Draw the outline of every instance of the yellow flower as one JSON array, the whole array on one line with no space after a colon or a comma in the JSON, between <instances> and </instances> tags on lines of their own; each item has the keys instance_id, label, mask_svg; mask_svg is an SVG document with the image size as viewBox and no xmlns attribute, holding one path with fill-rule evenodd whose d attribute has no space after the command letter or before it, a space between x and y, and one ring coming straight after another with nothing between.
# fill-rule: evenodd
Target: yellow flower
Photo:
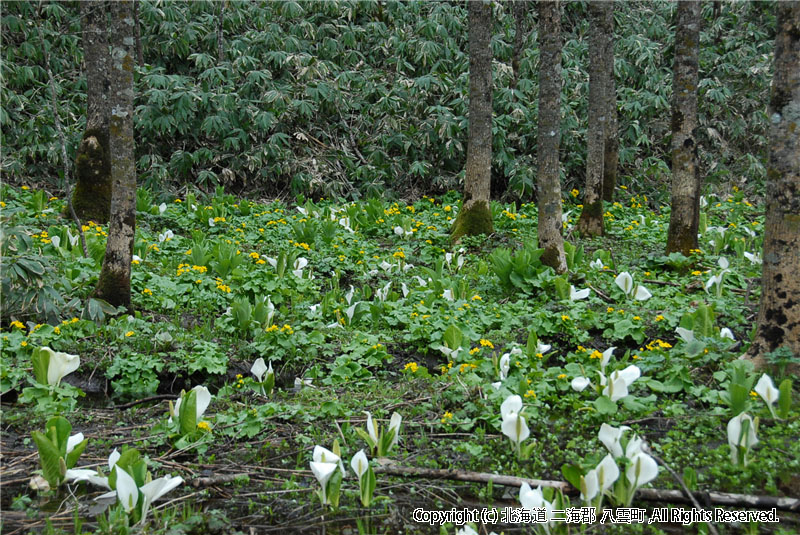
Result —
<instances>
[{"instance_id":1,"label":"yellow flower","mask_svg":"<svg viewBox=\"0 0 800 535\"><path fill-rule=\"evenodd\" d=\"M693 272L692 270L692 275L696 276L700 276L702 273L702 272L698 270L694 270Z\"/></svg>"},{"instance_id":2,"label":"yellow flower","mask_svg":"<svg viewBox=\"0 0 800 535\"><path fill-rule=\"evenodd\" d=\"M479 346L474 348L470 349L469 354L472 355L473 355L479 352L480 350Z\"/></svg>"},{"instance_id":3,"label":"yellow flower","mask_svg":"<svg viewBox=\"0 0 800 535\"><path fill-rule=\"evenodd\" d=\"M664 316L659 314L655 317L655 321L658 322L665 320Z\"/></svg>"},{"instance_id":4,"label":"yellow flower","mask_svg":"<svg viewBox=\"0 0 800 535\"><path fill-rule=\"evenodd\" d=\"M558 379L566 379L567 377L567 375L562 373L557 376Z\"/></svg>"},{"instance_id":5,"label":"yellow flower","mask_svg":"<svg viewBox=\"0 0 800 535\"><path fill-rule=\"evenodd\" d=\"M134 335L135 334L134 331L128 331L125 333L125 337L130 337Z\"/></svg>"},{"instance_id":6,"label":"yellow flower","mask_svg":"<svg viewBox=\"0 0 800 535\"><path fill-rule=\"evenodd\" d=\"M24 190L28 190L31 189L27 186L24 185L20 187L22 188L20 189Z\"/></svg>"},{"instance_id":7,"label":"yellow flower","mask_svg":"<svg viewBox=\"0 0 800 535\"><path fill-rule=\"evenodd\" d=\"M450 205L446 205L444 208L445 213L446 212L450 212L452 209Z\"/></svg>"},{"instance_id":8,"label":"yellow flower","mask_svg":"<svg viewBox=\"0 0 800 535\"><path fill-rule=\"evenodd\" d=\"M142 294L147 295L152 295L152 291L150 289L146 288L142 291Z\"/></svg>"},{"instance_id":9,"label":"yellow flower","mask_svg":"<svg viewBox=\"0 0 800 535\"><path fill-rule=\"evenodd\" d=\"M567 315L562 315L561 317L562 321L567 321L571 318Z\"/></svg>"},{"instance_id":10,"label":"yellow flower","mask_svg":"<svg viewBox=\"0 0 800 535\"><path fill-rule=\"evenodd\" d=\"M405 256L404 252L400 250L393 253L393 257L403 259L405 258Z\"/></svg>"},{"instance_id":11,"label":"yellow flower","mask_svg":"<svg viewBox=\"0 0 800 535\"><path fill-rule=\"evenodd\" d=\"M525 393L524 397L529 398L536 398L536 392L535 394L534 390L529 390Z\"/></svg>"},{"instance_id":12,"label":"yellow flower","mask_svg":"<svg viewBox=\"0 0 800 535\"><path fill-rule=\"evenodd\" d=\"M29 344L25 341L22 341L20 345L22 346L20 347L25 347Z\"/></svg>"},{"instance_id":13,"label":"yellow flower","mask_svg":"<svg viewBox=\"0 0 800 535\"><path fill-rule=\"evenodd\" d=\"M416 373L418 370L418 364L414 362L410 362L405 365L404 370L405 371L409 371L409 369L412 373Z\"/></svg>"},{"instance_id":14,"label":"yellow flower","mask_svg":"<svg viewBox=\"0 0 800 535\"><path fill-rule=\"evenodd\" d=\"M11 327L15 327L20 329L24 329L26 327L19 321L12 321L10 325Z\"/></svg>"},{"instance_id":15,"label":"yellow flower","mask_svg":"<svg viewBox=\"0 0 800 535\"><path fill-rule=\"evenodd\" d=\"M453 414L451 412L447 411L443 414L443 415L441 419L441 423L446 423L453 418Z\"/></svg>"},{"instance_id":16,"label":"yellow flower","mask_svg":"<svg viewBox=\"0 0 800 535\"><path fill-rule=\"evenodd\" d=\"M612 307L607 307L607 312L610 313L614 312L615 309Z\"/></svg>"},{"instance_id":17,"label":"yellow flower","mask_svg":"<svg viewBox=\"0 0 800 535\"><path fill-rule=\"evenodd\" d=\"M285 332L291 335L292 334L294 333L293 329L290 325L286 324L284 324L284 325L280 330L281 332Z\"/></svg>"},{"instance_id":18,"label":"yellow flower","mask_svg":"<svg viewBox=\"0 0 800 535\"><path fill-rule=\"evenodd\" d=\"M202 421L197 424L197 428L205 432L210 432L211 428L208 422L204 421Z\"/></svg>"},{"instance_id":19,"label":"yellow flower","mask_svg":"<svg viewBox=\"0 0 800 535\"><path fill-rule=\"evenodd\" d=\"M479 344L484 347L489 347L490 349L494 349L494 347L492 343L488 340L484 339L480 339Z\"/></svg>"},{"instance_id":20,"label":"yellow flower","mask_svg":"<svg viewBox=\"0 0 800 535\"><path fill-rule=\"evenodd\" d=\"M55 326L57 327L54 327L54 333L56 334L60 334L61 332L61 330L59 326Z\"/></svg>"},{"instance_id":21,"label":"yellow flower","mask_svg":"<svg viewBox=\"0 0 800 535\"><path fill-rule=\"evenodd\" d=\"M633 320L639 320L642 319L638 316L633 316Z\"/></svg>"},{"instance_id":22,"label":"yellow flower","mask_svg":"<svg viewBox=\"0 0 800 535\"><path fill-rule=\"evenodd\" d=\"M572 189L570 193L573 197L577 197L579 194L579 190L577 189Z\"/></svg>"},{"instance_id":23,"label":"yellow flower","mask_svg":"<svg viewBox=\"0 0 800 535\"><path fill-rule=\"evenodd\" d=\"M755 399L759 396L758 395L755 391L751 390L749 394L750 394L751 398Z\"/></svg>"}]
</instances>

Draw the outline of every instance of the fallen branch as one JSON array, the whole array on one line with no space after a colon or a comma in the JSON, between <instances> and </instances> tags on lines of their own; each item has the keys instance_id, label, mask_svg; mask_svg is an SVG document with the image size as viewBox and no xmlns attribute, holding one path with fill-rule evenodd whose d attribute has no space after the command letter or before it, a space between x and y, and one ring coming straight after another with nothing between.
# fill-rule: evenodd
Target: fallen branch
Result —
<instances>
[{"instance_id":1,"label":"fallen branch","mask_svg":"<svg viewBox=\"0 0 800 535\"><path fill-rule=\"evenodd\" d=\"M543 480L469 471L404 467L393 465L384 465L374 468L376 474L381 473L389 475L486 483L491 482L496 485L517 487L526 482L533 487L539 486L560 489L566 494L573 495L578 494L579 490L562 481ZM787 511L800 511L800 499L784 497L760 496L709 491L697 491L690 493L698 502L708 505L734 506L757 509L775 509ZM651 489L638 489L637 498L647 501L678 503L692 503L693 501L679 490Z\"/></svg>"}]
</instances>

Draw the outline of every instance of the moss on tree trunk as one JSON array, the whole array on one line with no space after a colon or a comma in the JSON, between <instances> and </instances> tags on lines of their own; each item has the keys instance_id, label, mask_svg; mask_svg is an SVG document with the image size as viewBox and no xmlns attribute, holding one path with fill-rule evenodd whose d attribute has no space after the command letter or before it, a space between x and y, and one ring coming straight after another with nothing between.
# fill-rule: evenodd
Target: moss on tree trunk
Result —
<instances>
[{"instance_id":1,"label":"moss on tree trunk","mask_svg":"<svg viewBox=\"0 0 800 535\"><path fill-rule=\"evenodd\" d=\"M451 237L454 242L458 241L462 236L467 235L491 234L493 231L493 225L491 209L488 201L482 200L477 200L465 205L460 211L453 226L451 233Z\"/></svg>"},{"instance_id":2,"label":"moss on tree trunk","mask_svg":"<svg viewBox=\"0 0 800 535\"><path fill-rule=\"evenodd\" d=\"M800 164L800 48L800 2L786 2L776 5L778 26L775 44L775 68L769 110L770 120L770 149L766 190L766 209L762 277L762 291L756 337L747 355L760 367L765 365L765 354L782 347L790 349L795 357L800 357ZM800 366L794 364L789 371L796 374L800 373Z\"/></svg>"},{"instance_id":3,"label":"moss on tree trunk","mask_svg":"<svg viewBox=\"0 0 800 535\"><path fill-rule=\"evenodd\" d=\"M697 145L695 135L697 123L698 51L700 20L700 5L693 1L680 1L676 14L677 18L672 111L672 187L671 214L668 232L667 253L680 252L688 256L691 250L698 248L699 202L701 183L697 162Z\"/></svg>"},{"instance_id":4,"label":"moss on tree trunk","mask_svg":"<svg viewBox=\"0 0 800 535\"><path fill-rule=\"evenodd\" d=\"M606 133L606 125L608 118L608 98L609 74L605 68L605 56L610 55L611 31L609 24L612 19L608 14L612 9L612 2L590 2L588 11L590 19L589 60L589 113L587 135L587 149L586 182L583 201L584 207L577 224L578 231L584 236L596 236L604 234L603 206L603 181Z\"/></svg>"},{"instance_id":5,"label":"moss on tree trunk","mask_svg":"<svg viewBox=\"0 0 800 535\"><path fill-rule=\"evenodd\" d=\"M105 223L109 220L111 199L111 168L108 130L94 129L87 129L79 146L76 158L76 182L72 202L77 215L83 220L90 220L99 223Z\"/></svg>"},{"instance_id":6,"label":"moss on tree trunk","mask_svg":"<svg viewBox=\"0 0 800 535\"><path fill-rule=\"evenodd\" d=\"M491 48L492 10L490 2L483 0L468 2L469 25L469 131L463 205L457 217L451 232L451 240L456 241L465 235L491 234L493 230L491 210L489 205L491 176L492 138L492 56Z\"/></svg>"},{"instance_id":7,"label":"moss on tree trunk","mask_svg":"<svg viewBox=\"0 0 800 535\"><path fill-rule=\"evenodd\" d=\"M111 151L109 137L109 75L111 67L107 35L107 2L80 2L82 35L87 85L87 127L77 151L75 164L76 174L76 182L72 197L72 203L77 216L84 220L90 220L100 223L108 222L110 215L112 181L111 172Z\"/></svg>"},{"instance_id":8,"label":"moss on tree trunk","mask_svg":"<svg viewBox=\"0 0 800 535\"><path fill-rule=\"evenodd\" d=\"M539 212L537 226L539 246L545 250L540 260L546 265L550 265L557 273L564 273L567 269L562 233L561 187L559 164L560 130L560 100L562 80L561 65L562 45L560 4L556 2L540 2L538 6L539 12L539 33L541 62L539 74L539 115L538 138L538 174L537 179Z\"/></svg>"}]
</instances>

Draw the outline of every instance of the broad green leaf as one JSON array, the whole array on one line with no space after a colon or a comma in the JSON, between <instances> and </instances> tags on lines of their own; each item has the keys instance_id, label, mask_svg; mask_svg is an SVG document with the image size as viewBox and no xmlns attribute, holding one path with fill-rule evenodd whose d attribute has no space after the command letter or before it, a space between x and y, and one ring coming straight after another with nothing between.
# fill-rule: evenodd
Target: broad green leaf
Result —
<instances>
[{"instance_id":1,"label":"broad green leaf","mask_svg":"<svg viewBox=\"0 0 800 535\"><path fill-rule=\"evenodd\" d=\"M38 348L33 351L32 356L34 375L37 382L43 385L48 385L48 373L50 354L46 351L42 350L42 348Z\"/></svg>"},{"instance_id":2,"label":"broad green leaf","mask_svg":"<svg viewBox=\"0 0 800 535\"><path fill-rule=\"evenodd\" d=\"M52 490L56 489L60 484L62 477L60 469L60 463L61 457L57 447L47 436L40 432L36 431L31 433L38 449L40 461L43 471L43 476L48 482Z\"/></svg>"},{"instance_id":3,"label":"broad green leaf","mask_svg":"<svg viewBox=\"0 0 800 535\"><path fill-rule=\"evenodd\" d=\"M196 392L193 390L184 395L180 408L179 422L180 424L180 434L184 436L195 432L197 427L196 414Z\"/></svg>"}]
</instances>

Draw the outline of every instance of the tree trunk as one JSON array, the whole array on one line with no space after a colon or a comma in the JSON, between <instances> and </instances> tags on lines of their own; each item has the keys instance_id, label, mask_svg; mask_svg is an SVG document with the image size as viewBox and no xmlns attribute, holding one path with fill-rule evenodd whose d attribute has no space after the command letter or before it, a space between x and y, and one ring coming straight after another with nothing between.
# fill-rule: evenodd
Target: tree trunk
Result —
<instances>
[{"instance_id":1,"label":"tree trunk","mask_svg":"<svg viewBox=\"0 0 800 535\"><path fill-rule=\"evenodd\" d=\"M107 38L107 2L80 2L80 7L84 53L87 82L87 123L85 132L77 151L75 163L76 183L72 200L74 209L79 218L104 223L108 221L111 201L111 165L109 145L109 107L108 103L110 60Z\"/></svg>"},{"instance_id":2,"label":"tree trunk","mask_svg":"<svg viewBox=\"0 0 800 535\"><path fill-rule=\"evenodd\" d=\"M111 72L110 105L111 109L109 135L111 151L111 174L113 182L110 219L106 251L95 295L113 305L130 307L131 298L130 277L135 224L136 179L134 159L133 114L134 90L133 85L134 55L134 19L132 0L119 0L111 3L112 68Z\"/></svg>"},{"instance_id":3,"label":"tree trunk","mask_svg":"<svg viewBox=\"0 0 800 535\"><path fill-rule=\"evenodd\" d=\"M454 242L464 235L490 234L494 231L490 206L490 189L492 146L492 58L491 46L492 14L491 2L484 0L468 1L469 27L469 132L463 205L453 226L452 238Z\"/></svg>"},{"instance_id":4,"label":"tree trunk","mask_svg":"<svg viewBox=\"0 0 800 535\"><path fill-rule=\"evenodd\" d=\"M767 175L765 233L763 253L762 292L756 338L748 353L760 365L764 364L764 355L782 347L790 348L795 358L800 357L800 2L778 2L777 7L777 27L774 74L769 107L770 127L770 150ZM800 367L795 365L792 371L797 374Z\"/></svg>"},{"instance_id":5,"label":"tree trunk","mask_svg":"<svg viewBox=\"0 0 800 535\"><path fill-rule=\"evenodd\" d=\"M603 200L612 203L617 181L619 140L618 135L618 122L616 88L614 69L614 4L612 0L606 14L609 33L608 53L602 57L605 63L603 69L607 75L606 97L607 117L605 132L603 184Z\"/></svg>"},{"instance_id":6,"label":"tree trunk","mask_svg":"<svg viewBox=\"0 0 800 535\"><path fill-rule=\"evenodd\" d=\"M608 12L612 10L611 2L594 1L589 3L590 32L589 39L589 74L590 78L589 95L587 141L587 170L582 212L577 225L578 231L584 236L598 236L604 234L603 206L603 182L607 113L607 95L609 74L605 69L605 57L610 53L611 33Z\"/></svg>"},{"instance_id":7,"label":"tree trunk","mask_svg":"<svg viewBox=\"0 0 800 535\"><path fill-rule=\"evenodd\" d=\"M543 263L552 267L559 273L564 273L567 269L562 234L561 187L559 169L560 124L561 87L562 83L561 64L562 44L560 3L556 2L539 2L539 28L540 52L539 95L538 154L538 233L539 247L545 249L541 259Z\"/></svg>"},{"instance_id":8,"label":"tree trunk","mask_svg":"<svg viewBox=\"0 0 800 535\"><path fill-rule=\"evenodd\" d=\"M701 184L697 162L697 144L696 140L697 116L698 60L700 13L700 3L692 0L679 1L676 14L677 20L674 64L672 118L672 171L673 177L670 224L668 232L667 253L680 252L688 256L690 250L698 248L699 204Z\"/></svg>"}]
</instances>

